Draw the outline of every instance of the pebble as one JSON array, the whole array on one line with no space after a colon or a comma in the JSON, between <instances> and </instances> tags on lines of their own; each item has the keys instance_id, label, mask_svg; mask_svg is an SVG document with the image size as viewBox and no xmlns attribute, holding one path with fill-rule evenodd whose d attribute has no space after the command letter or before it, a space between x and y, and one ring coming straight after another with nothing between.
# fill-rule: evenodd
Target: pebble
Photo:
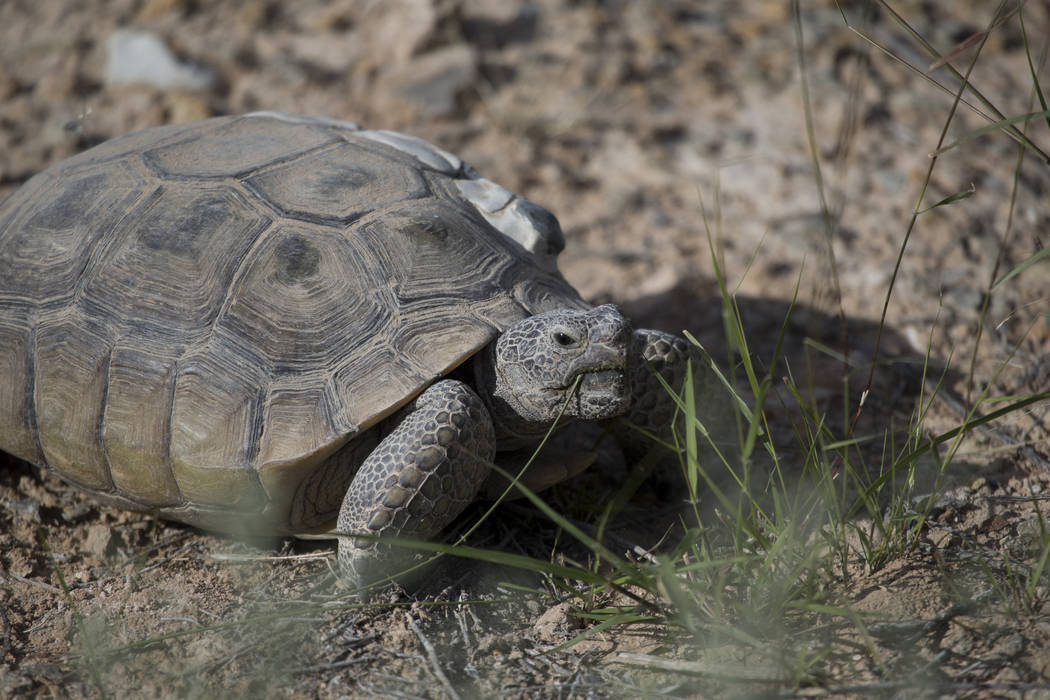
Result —
<instances>
[{"instance_id":1,"label":"pebble","mask_svg":"<svg viewBox=\"0 0 1050 700\"><path fill-rule=\"evenodd\" d=\"M543 641L555 641L565 635L568 629L574 626L576 619L572 614L572 605L566 601L551 607L536 620L533 625L533 630Z\"/></svg>"},{"instance_id":2,"label":"pebble","mask_svg":"<svg viewBox=\"0 0 1050 700\"><path fill-rule=\"evenodd\" d=\"M107 43L108 56L105 79L108 86L135 85L146 85L161 89L203 90L213 85L217 76L211 71L202 67L179 61L159 37L149 31L122 30L112 33Z\"/></svg>"},{"instance_id":3,"label":"pebble","mask_svg":"<svg viewBox=\"0 0 1050 700\"><path fill-rule=\"evenodd\" d=\"M390 72L385 79L395 93L416 105L422 115L430 117L445 116L455 113L457 99L464 89L473 84L477 74L478 58L473 48L466 44L456 44L423 54Z\"/></svg>"},{"instance_id":4,"label":"pebble","mask_svg":"<svg viewBox=\"0 0 1050 700\"><path fill-rule=\"evenodd\" d=\"M99 559L104 559L108 548L112 540L112 534L110 529L106 524L97 523L88 526L84 546L85 550L89 552Z\"/></svg>"},{"instance_id":5,"label":"pebble","mask_svg":"<svg viewBox=\"0 0 1050 700\"><path fill-rule=\"evenodd\" d=\"M183 92L178 92L171 95L168 104L171 123L186 123L214 116L212 111L205 100L196 95Z\"/></svg>"},{"instance_id":6,"label":"pebble","mask_svg":"<svg viewBox=\"0 0 1050 700\"><path fill-rule=\"evenodd\" d=\"M18 89L18 85L14 79L6 72L3 66L0 66L0 102L15 94Z\"/></svg>"}]
</instances>

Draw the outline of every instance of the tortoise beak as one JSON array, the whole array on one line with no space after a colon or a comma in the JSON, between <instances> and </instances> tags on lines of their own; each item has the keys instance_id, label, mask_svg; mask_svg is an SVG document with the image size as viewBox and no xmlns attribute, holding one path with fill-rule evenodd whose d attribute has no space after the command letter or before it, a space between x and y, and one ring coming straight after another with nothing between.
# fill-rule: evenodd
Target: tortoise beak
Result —
<instances>
[{"instance_id":1,"label":"tortoise beak","mask_svg":"<svg viewBox=\"0 0 1050 700\"><path fill-rule=\"evenodd\" d=\"M627 383L625 374L622 370L606 369L583 373L579 375L581 380L578 389L579 394L594 399L599 399L611 403L619 404L627 398Z\"/></svg>"},{"instance_id":2,"label":"tortoise beak","mask_svg":"<svg viewBox=\"0 0 1050 700\"><path fill-rule=\"evenodd\" d=\"M614 417L625 412L629 406L628 380L623 369L599 369L578 374L580 381L575 393L575 413L579 418L600 420Z\"/></svg>"}]
</instances>

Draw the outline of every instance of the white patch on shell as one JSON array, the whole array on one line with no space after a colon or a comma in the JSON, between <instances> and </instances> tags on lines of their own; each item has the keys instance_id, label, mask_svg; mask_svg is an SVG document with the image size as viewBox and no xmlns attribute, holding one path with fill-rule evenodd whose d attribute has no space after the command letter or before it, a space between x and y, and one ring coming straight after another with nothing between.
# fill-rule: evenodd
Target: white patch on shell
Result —
<instances>
[{"instance_id":1,"label":"white patch on shell","mask_svg":"<svg viewBox=\"0 0 1050 700\"><path fill-rule=\"evenodd\" d=\"M258 111L243 115L248 118L265 118L274 119L295 124L328 126L353 131L361 131L361 127L353 122L325 117L308 115L295 115L272 111Z\"/></svg>"},{"instance_id":2,"label":"white patch on shell","mask_svg":"<svg viewBox=\"0 0 1050 700\"><path fill-rule=\"evenodd\" d=\"M471 180L457 180L456 184L466 200L474 205L491 225L531 253L544 269L556 270L556 258L564 244L559 232L540 229L525 209L539 207L485 177Z\"/></svg>"},{"instance_id":3,"label":"white patch on shell","mask_svg":"<svg viewBox=\"0 0 1050 700\"><path fill-rule=\"evenodd\" d=\"M483 213L494 214L508 205L517 195L494 182L485 178L480 178L471 180L460 180L455 183L465 198L476 206Z\"/></svg>"},{"instance_id":4,"label":"white patch on shell","mask_svg":"<svg viewBox=\"0 0 1050 700\"><path fill-rule=\"evenodd\" d=\"M362 130L360 135L395 148L412 156L426 166L444 174L451 176L458 174L463 166L462 160L456 156L422 139L387 130Z\"/></svg>"}]
</instances>

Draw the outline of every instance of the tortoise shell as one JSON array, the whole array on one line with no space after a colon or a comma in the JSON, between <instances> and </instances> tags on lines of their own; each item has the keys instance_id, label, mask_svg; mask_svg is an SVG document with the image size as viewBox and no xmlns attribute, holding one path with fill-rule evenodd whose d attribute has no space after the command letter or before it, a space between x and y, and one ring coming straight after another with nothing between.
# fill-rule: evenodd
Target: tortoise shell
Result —
<instances>
[{"instance_id":1,"label":"tortoise shell","mask_svg":"<svg viewBox=\"0 0 1050 700\"><path fill-rule=\"evenodd\" d=\"M0 208L0 447L110 501L196 524L224 527L233 514L263 515L274 531L286 530L295 493L326 458L403 405L525 316L557 307L586 306L555 269L562 238L552 214L484 179L454 156L415 138L325 119L262 113L157 128L114 139L49 168L16 191Z\"/></svg>"}]
</instances>

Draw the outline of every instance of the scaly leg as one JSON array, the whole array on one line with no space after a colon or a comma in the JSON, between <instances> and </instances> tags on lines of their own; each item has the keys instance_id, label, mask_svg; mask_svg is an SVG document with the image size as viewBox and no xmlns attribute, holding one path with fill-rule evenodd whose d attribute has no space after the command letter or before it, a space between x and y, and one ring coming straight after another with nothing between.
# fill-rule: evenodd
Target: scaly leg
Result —
<instances>
[{"instance_id":1,"label":"scaly leg","mask_svg":"<svg viewBox=\"0 0 1050 700\"><path fill-rule=\"evenodd\" d=\"M686 377L686 370L689 359L697 357L690 351L690 344L681 337L660 331L648 329L639 329L634 332L631 356L634 363L631 367L631 406L624 418L637 427L661 437L666 437L676 410L676 405L658 378L657 374L676 392L681 390ZM639 433L632 431L630 435L624 436L632 451L645 451L653 444ZM699 369L695 361L692 366L695 373Z\"/></svg>"},{"instance_id":2,"label":"scaly leg","mask_svg":"<svg viewBox=\"0 0 1050 700\"><path fill-rule=\"evenodd\" d=\"M687 366L692 363L696 418L707 434L699 440L697 458L702 468L720 472L726 463L735 464L739 458L740 439L738 421L737 399L722 383L714 372L701 362L700 353L684 338L656 330L640 329L634 332L632 351L631 383L632 397L631 407L625 417L631 423L663 440L670 440L677 406L657 377L657 373L676 392L681 392L685 383ZM631 430L618 438L632 457L638 458L653 447L653 442L637 431ZM677 423L679 442L684 438L684 430L694 428L684 425L680 411Z\"/></svg>"},{"instance_id":3,"label":"scaly leg","mask_svg":"<svg viewBox=\"0 0 1050 700\"><path fill-rule=\"evenodd\" d=\"M456 380L444 380L436 383L419 396L399 424L364 461L346 493L337 522L339 532L427 539L441 531L471 502L489 473L489 466L495 455L495 438L491 418L482 401L470 387ZM341 570L353 584L360 586L397 572L410 558L395 546L383 546L371 541L342 537L339 543L338 559Z\"/></svg>"}]
</instances>

